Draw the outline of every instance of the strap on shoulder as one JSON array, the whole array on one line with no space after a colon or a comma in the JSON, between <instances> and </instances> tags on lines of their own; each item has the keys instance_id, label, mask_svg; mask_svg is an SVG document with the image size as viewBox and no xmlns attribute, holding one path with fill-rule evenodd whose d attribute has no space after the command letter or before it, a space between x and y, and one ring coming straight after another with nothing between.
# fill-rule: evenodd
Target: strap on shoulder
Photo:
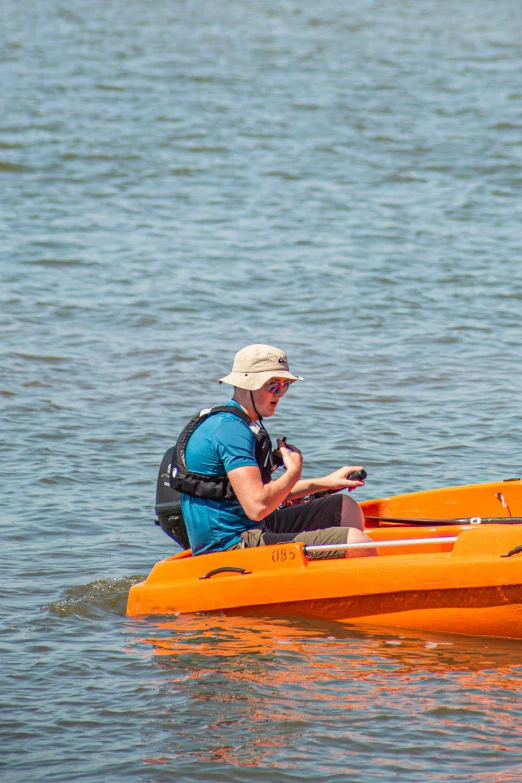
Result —
<instances>
[{"instance_id":1,"label":"strap on shoulder","mask_svg":"<svg viewBox=\"0 0 522 783\"><path fill-rule=\"evenodd\" d=\"M231 413L239 418L249 426L257 441L262 441L269 437L267 432L262 424L257 425L247 413L242 409L235 406L224 405L208 409L203 409L198 416L207 418L216 413Z\"/></svg>"},{"instance_id":2,"label":"strap on shoulder","mask_svg":"<svg viewBox=\"0 0 522 783\"><path fill-rule=\"evenodd\" d=\"M200 416L206 415L209 416L218 413L231 413L241 419L249 425L252 423L251 417L247 414L240 408L233 406L224 405L222 406L217 406L210 409L205 409L201 411Z\"/></svg>"}]
</instances>

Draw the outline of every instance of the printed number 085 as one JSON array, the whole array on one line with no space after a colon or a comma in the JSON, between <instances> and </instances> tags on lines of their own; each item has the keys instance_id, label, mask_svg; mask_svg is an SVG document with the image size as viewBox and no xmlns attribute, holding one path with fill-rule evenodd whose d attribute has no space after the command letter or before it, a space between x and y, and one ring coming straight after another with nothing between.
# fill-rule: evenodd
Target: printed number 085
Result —
<instances>
[{"instance_id":1,"label":"printed number 085","mask_svg":"<svg viewBox=\"0 0 522 783\"><path fill-rule=\"evenodd\" d=\"M273 562L284 562L287 560L295 560L295 552L292 550L290 550L275 548L272 554L272 558Z\"/></svg>"}]
</instances>

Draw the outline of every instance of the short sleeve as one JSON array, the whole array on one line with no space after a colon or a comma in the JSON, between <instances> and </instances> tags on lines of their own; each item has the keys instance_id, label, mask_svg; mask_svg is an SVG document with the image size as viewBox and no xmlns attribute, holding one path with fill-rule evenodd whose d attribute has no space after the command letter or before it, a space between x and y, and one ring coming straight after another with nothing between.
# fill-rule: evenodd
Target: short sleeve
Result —
<instances>
[{"instance_id":1,"label":"short sleeve","mask_svg":"<svg viewBox=\"0 0 522 783\"><path fill-rule=\"evenodd\" d=\"M239 467L257 466L257 462L255 457L256 439L249 427L235 416L223 420L214 432L214 445L227 473Z\"/></svg>"}]
</instances>

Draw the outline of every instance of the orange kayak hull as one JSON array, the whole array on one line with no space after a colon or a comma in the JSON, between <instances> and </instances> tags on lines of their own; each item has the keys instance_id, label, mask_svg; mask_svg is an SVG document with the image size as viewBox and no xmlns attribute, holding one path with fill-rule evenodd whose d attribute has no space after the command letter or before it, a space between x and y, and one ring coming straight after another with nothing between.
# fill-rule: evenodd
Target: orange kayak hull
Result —
<instances>
[{"instance_id":1,"label":"orange kayak hull","mask_svg":"<svg viewBox=\"0 0 522 783\"><path fill-rule=\"evenodd\" d=\"M396 541L398 546L378 549L380 556L317 560L310 560L299 543L232 551L192 557L188 551L168 558L155 565L145 581L130 588L127 611L129 616L206 612L222 612L228 614L298 615L313 616L345 623L380 625L477 635L522 639L522 553L502 557L522 544L522 524L459 525L433 527L397 526L368 528L367 532L375 542ZM476 497L484 504L478 509L486 516L510 516L494 495L500 491L513 517L522 513L522 483L500 482L399 496L362 503L363 511L371 516L412 516L414 511L420 518L473 516L477 512Z\"/></svg>"}]
</instances>

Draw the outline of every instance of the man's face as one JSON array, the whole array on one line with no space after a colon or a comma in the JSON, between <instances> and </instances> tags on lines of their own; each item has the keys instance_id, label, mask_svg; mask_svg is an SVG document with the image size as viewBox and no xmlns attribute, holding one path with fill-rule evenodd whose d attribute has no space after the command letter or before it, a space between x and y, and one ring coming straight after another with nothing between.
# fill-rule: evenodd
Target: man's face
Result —
<instances>
[{"instance_id":1,"label":"man's face","mask_svg":"<svg viewBox=\"0 0 522 783\"><path fill-rule=\"evenodd\" d=\"M261 389L252 392L253 397L256 409L260 415L264 418L273 416L279 402L289 387L290 383L287 379L274 377L265 383Z\"/></svg>"}]
</instances>

